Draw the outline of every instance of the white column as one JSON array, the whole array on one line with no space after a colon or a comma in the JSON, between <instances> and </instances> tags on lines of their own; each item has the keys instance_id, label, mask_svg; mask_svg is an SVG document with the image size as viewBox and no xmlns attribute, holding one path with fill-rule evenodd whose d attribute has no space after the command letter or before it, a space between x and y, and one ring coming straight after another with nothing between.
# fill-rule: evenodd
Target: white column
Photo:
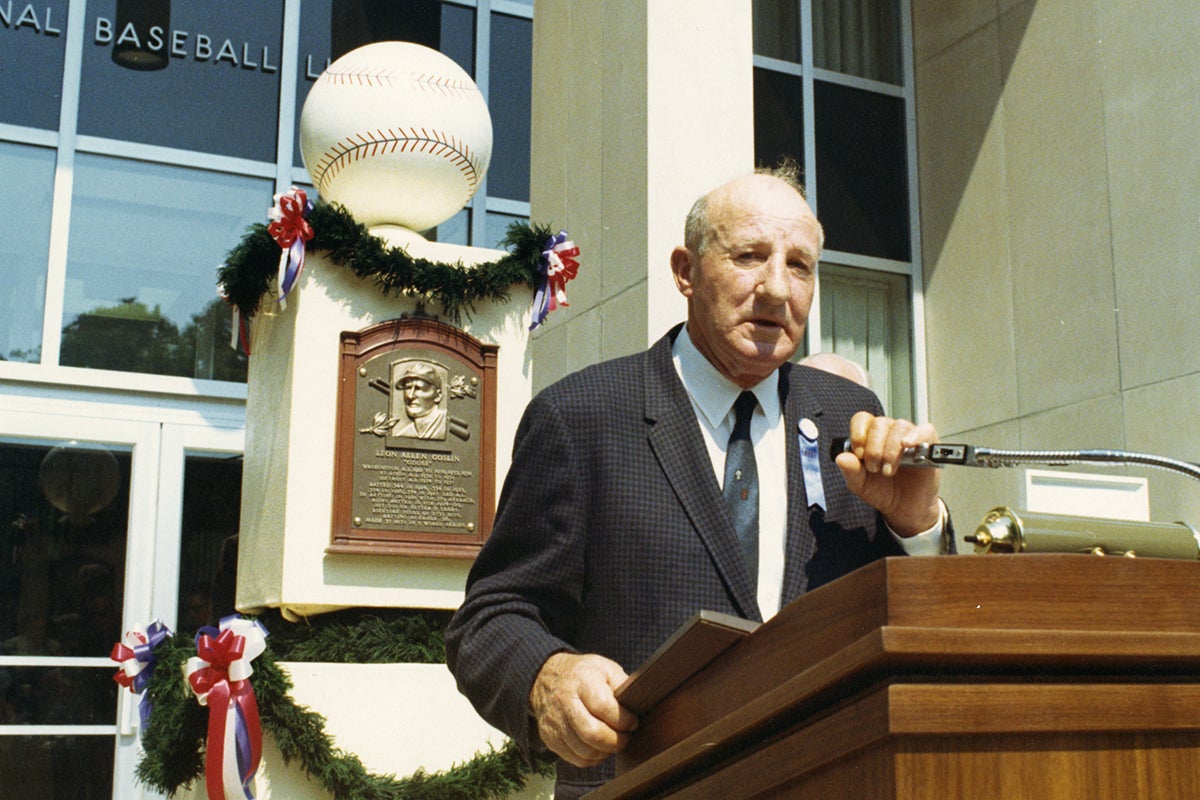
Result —
<instances>
[{"instance_id":1,"label":"white column","mask_svg":"<svg viewBox=\"0 0 1200 800\"><path fill-rule=\"evenodd\" d=\"M534 36L531 204L533 221L566 228L583 252L580 275L568 288L571 308L553 316L534 340L535 389L566 373L596 361L642 349L685 316L685 305L671 278L668 259L672 248L682 242L683 220L694 199L715 185L753 169L753 98L750 0L628 0L618 3L582 3L569 0L536 0Z\"/></svg>"}]
</instances>

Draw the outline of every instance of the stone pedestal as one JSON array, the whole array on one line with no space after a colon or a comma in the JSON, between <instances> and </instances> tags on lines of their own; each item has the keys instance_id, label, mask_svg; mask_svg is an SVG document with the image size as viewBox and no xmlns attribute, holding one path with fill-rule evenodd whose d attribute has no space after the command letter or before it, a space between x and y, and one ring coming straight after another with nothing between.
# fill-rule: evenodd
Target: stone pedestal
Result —
<instances>
[{"instance_id":1,"label":"stone pedestal","mask_svg":"<svg viewBox=\"0 0 1200 800\"><path fill-rule=\"evenodd\" d=\"M331 536L340 341L342 331L355 331L417 311L415 299L383 295L373 282L359 279L318 252L312 252L285 309L258 315L254 321L248 385L247 426L239 550L237 608L245 613L276 606L291 617L348 607L457 608L471 558L439 558L327 553ZM528 348L531 293L518 284L507 302L478 304L459 323L468 334L484 343L499 345L496 361L498 391L495 427L495 485L499 487L507 470L516 426L531 394ZM470 265L498 260L503 252L407 239L403 244L410 255L440 262ZM432 304L424 310L435 315L441 310Z\"/></svg>"}]
</instances>

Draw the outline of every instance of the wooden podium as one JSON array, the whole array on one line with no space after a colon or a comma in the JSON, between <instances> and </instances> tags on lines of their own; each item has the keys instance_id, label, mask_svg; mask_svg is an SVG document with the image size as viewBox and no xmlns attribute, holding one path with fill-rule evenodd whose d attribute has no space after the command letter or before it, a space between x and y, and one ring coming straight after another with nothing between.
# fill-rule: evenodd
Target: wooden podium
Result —
<instances>
[{"instance_id":1,"label":"wooden podium","mask_svg":"<svg viewBox=\"0 0 1200 800\"><path fill-rule=\"evenodd\" d=\"M1074 555L992 555L885 559L803 596L724 652L646 711L628 750L618 757L617 778L588 796L589 800L783 798L926 800L930 798L1029 800L1200 798L1200 562Z\"/></svg>"}]
</instances>

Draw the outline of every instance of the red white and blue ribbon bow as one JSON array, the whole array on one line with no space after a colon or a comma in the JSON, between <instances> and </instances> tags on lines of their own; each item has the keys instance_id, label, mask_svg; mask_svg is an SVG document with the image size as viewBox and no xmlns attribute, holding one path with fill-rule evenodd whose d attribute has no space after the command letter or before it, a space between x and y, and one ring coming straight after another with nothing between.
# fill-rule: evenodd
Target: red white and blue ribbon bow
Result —
<instances>
[{"instance_id":1,"label":"red white and blue ribbon bow","mask_svg":"<svg viewBox=\"0 0 1200 800\"><path fill-rule=\"evenodd\" d=\"M184 675L200 704L209 707L209 720L206 745L206 787L209 800L254 799L253 780L260 764L262 751L262 731L256 699L249 678L253 671L251 661L265 651L267 631L258 621L232 616L221 620L219 630L208 626L202 627L196 635L197 656L190 658L183 668Z\"/></svg>"},{"instance_id":2,"label":"red white and blue ribbon bow","mask_svg":"<svg viewBox=\"0 0 1200 800\"><path fill-rule=\"evenodd\" d=\"M293 186L286 193L274 195L274 206L267 212L271 221L267 228L268 232L282 249L278 271L278 302L282 308L286 308L286 297L301 274L304 265L305 243L313 237L314 233L306 218L314 207L304 191Z\"/></svg>"},{"instance_id":3,"label":"red white and blue ribbon bow","mask_svg":"<svg viewBox=\"0 0 1200 800\"><path fill-rule=\"evenodd\" d=\"M148 626L137 626L124 634L122 640L113 646L110 656L111 660L118 662L121 668L114 675L115 681L135 694L143 695L139 704L140 727L143 731L148 727L151 710L151 703L145 691L158 660L153 653L155 647L173 634L161 620L157 620Z\"/></svg>"},{"instance_id":4,"label":"red white and blue ribbon bow","mask_svg":"<svg viewBox=\"0 0 1200 800\"><path fill-rule=\"evenodd\" d=\"M540 282L535 292L530 330L534 329L543 323L550 312L561 306L569 305L565 291L566 283L576 277L580 265L577 259L581 250L568 238L564 230L548 239L543 247L539 268Z\"/></svg>"}]
</instances>

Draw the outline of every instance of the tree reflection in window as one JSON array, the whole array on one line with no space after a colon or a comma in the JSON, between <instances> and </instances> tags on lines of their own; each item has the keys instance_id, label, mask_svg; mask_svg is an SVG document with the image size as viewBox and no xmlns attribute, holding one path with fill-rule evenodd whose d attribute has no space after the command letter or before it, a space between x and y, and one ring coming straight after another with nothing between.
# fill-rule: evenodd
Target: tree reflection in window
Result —
<instances>
[{"instance_id":1,"label":"tree reflection in window","mask_svg":"<svg viewBox=\"0 0 1200 800\"><path fill-rule=\"evenodd\" d=\"M215 298L182 329L166 317L159 306L152 307L133 297L125 297L115 305L100 306L78 316L63 329L60 356L61 365L229 381L246 382L246 355L229 346L232 321L227 304Z\"/></svg>"}]
</instances>

